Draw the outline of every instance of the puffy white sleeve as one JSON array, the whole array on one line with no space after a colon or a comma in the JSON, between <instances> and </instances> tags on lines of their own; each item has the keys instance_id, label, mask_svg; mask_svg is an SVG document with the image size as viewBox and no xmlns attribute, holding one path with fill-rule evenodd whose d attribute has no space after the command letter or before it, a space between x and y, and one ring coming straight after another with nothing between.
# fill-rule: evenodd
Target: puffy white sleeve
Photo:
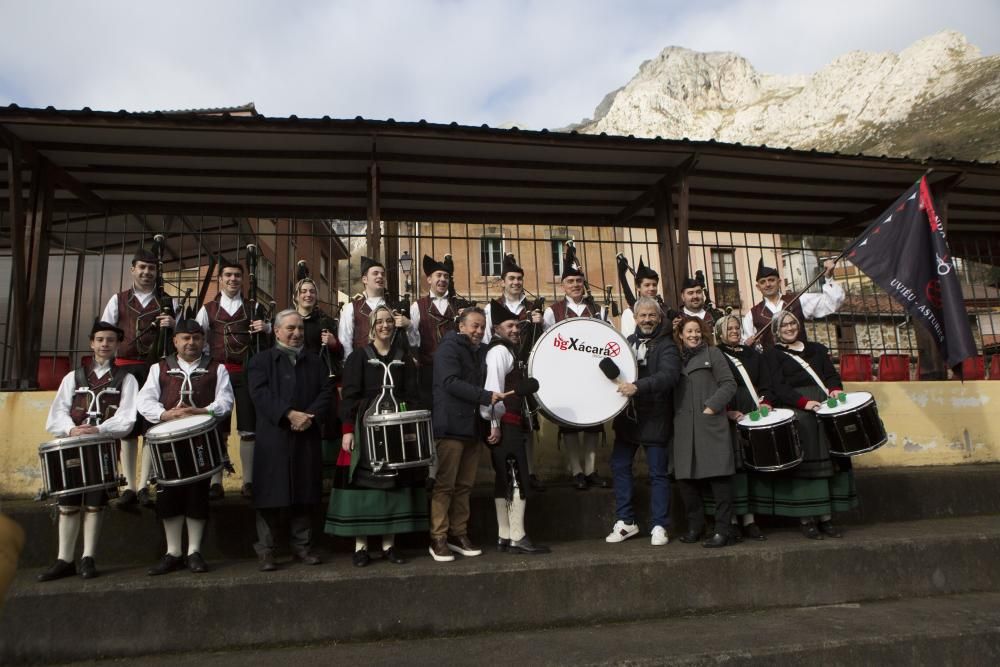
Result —
<instances>
[{"instance_id":1,"label":"puffy white sleeve","mask_svg":"<svg viewBox=\"0 0 1000 667\"><path fill-rule=\"evenodd\" d=\"M836 281L826 280L823 285L821 294L809 293L802 294L799 300L805 317L809 319L821 318L836 312L845 300L845 294L843 289Z\"/></svg>"},{"instance_id":2,"label":"puffy white sleeve","mask_svg":"<svg viewBox=\"0 0 1000 667\"><path fill-rule=\"evenodd\" d=\"M420 309L415 299L410 305L409 317L410 321L407 331L408 342L412 348L418 348L420 344L420 335L419 331L420 317Z\"/></svg>"},{"instance_id":3,"label":"puffy white sleeve","mask_svg":"<svg viewBox=\"0 0 1000 667\"><path fill-rule=\"evenodd\" d=\"M117 294L113 294L103 310L100 320L117 326L119 317L118 308L118 301Z\"/></svg>"},{"instance_id":4,"label":"puffy white sleeve","mask_svg":"<svg viewBox=\"0 0 1000 667\"><path fill-rule=\"evenodd\" d=\"M62 380L48 414L45 427L46 431L56 437L66 437L76 425L70 416L70 411L76 387L75 378L75 371L70 371Z\"/></svg>"},{"instance_id":5,"label":"puffy white sleeve","mask_svg":"<svg viewBox=\"0 0 1000 667\"><path fill-rule=\"evenodd\" d=\"M353 350L354 318L354 309L353 304L350 300L342 310L338 326L338 338L344 350L345 357L349 355Z\"/></svg>"},{"instance_id":6,"label":"puffy white sleeve","mask_svg":"<svg viewBox=\"0 0 1000 667\"><path fill-rule=\"evenodd\" d=\"M112 416L97 426L100 432L109 436L119 438L125 437L133 428L136 418L136 401L138 390L138 383L133 375L129 374L124 377L120 390L121 394L118 407Z\"/></svg>"},{"instance_id":7,"label":"puffy white sleeve","mask_svg":"<svg viewBox=\"0 0 1000 667\"><path fill-rule=\"evenodd\" d=\"M222 364L218 364L217 369L217 376L215 396L214 400L205 408L216 417L221 417L231 412L234 404L234 396L228 371Z\"/></svg>"},{"instance_id":8,"label":"puffy white sleeve","mask_svg":"<svg viewBox=\"0 0 1000 667\"><path fill-rule=\"evenodd\" d=\"M551 307L546 307L546 308L543 314L542 324L543 326L543 331L546 330L555 324L555 316L553 311Z\"/></svg>"},{"instance_id":9,"label":"puffy white sleeve","mask_svg":"<svg viewBox=\"0 0 1000 667\"><path fill-rule=\"evenodd\" d=\"M153 364L150 368L145 384L139 391L136 401L136 407L139 414L152 424L156 424L160 422L160 415L166 410L160 402L159 364Z\"/></svg>"},{"instance_id":10,"label":"puffy white sleeve","mask_svg":"<svg viewBox=\"0 0 1000 667\"><path fill-rule=\"evenodd\" d=\"M497 345L490 349L486 356L486 378L484 386L485 391L502 393L504 389L505 378L512 368L514 360L509 350L503 345ZM484 419L489 420L493 418L500 419L506 412L505 406L501 401L492 406L492 413L491 406L479 406L480 414Z\"/></svg>"},{"instance_id":11,"label":"puffy white sleeve","mask_svg":"<svg viewBox=\"0 0 1000 667\"><path fill-rule=\"evenodd\" d=\"M623 310L620 320L620 330L623 336L627 338L634 333L636 326L633 310L630 308Z\"/></svg>"}]
</instances>

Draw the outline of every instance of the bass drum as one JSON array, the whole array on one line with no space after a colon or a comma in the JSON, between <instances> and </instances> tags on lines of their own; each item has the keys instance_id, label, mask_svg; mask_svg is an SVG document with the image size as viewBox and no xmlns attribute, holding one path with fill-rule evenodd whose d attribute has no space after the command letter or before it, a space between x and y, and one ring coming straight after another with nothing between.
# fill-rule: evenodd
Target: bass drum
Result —
<instances>
[{"instance_id":1,"label":"bass drum","mask_svg":"<svg viewBox=\"0 0 1000 667\"><path fill-rule=\"evenodd\" d=\"M851 392L846 394L845 402L838 401L835 407L830 407L825 401L816 412L818 418L828 437L830 454L840 456L854 456L875 450L885 444L888 439L884 426L879 416L876 404L871 394L867 392Z\"/></svg>"},{"instance_id":2,"label":"bass drum","mask_svg":"<svg viewBox=\"0 0 1000 667\"><path fill-rule=\"evenodd\" d=\"M543 333L532 348L528 363L528 374L539 382L539 391L534 395L542 411L558 423L575 427L588 427L597 426L615 417L627 406L629 399L617 392L617 382L607 377L598 365L606 358L614 362L619 371L618 380L631 383L637 379L637 363L631 347L623 336L609 324L596 318L574 317L558 322Z\"/></svg>"}]
</instances>

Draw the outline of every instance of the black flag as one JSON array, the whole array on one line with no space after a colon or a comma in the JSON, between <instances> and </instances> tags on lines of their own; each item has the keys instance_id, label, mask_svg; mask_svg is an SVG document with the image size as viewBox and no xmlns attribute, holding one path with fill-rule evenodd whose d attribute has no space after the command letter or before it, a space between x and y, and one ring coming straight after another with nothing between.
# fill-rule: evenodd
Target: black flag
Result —
<instances>
[{"instance_id":1,"label":"black flag","mask_svg":"<svg viewBox=\"0 0 1000 667\"><path fill-rule=\"evenodd\" d=\"M925 176L918 181L872 223L848 248L845 256L906 309L914 319L922 323L935 339L948 366L959 372L963 360L977 353L964 304L959 278Z\"/></svg>"}]
</instances>

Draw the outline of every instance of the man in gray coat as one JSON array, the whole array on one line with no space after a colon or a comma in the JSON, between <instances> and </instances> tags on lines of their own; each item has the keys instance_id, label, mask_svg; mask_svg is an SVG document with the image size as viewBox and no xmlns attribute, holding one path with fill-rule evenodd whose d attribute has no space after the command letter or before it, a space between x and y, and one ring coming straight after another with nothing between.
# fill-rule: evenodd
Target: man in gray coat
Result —
<instances>
[{"instance_id":1,"label":"man in gray coat","mask_svg":"<svg viewBox=\"0 0 1000 667\"><path fill-rule=\"evenodd\" d=\"M606 540L610 543L620 542L638 534L633 503L633 460L640 446L644 449L651 485L651 545L660 546L668 544L670 483L667 474L667 447L673 429L672 394L680 374L680 358L676 347L669 334L669 322L664 327L659 303L653 297L643 296L638 299L633 308L637 329L627 339L635 354L638 365L637 380L633 383L621 382L617 391L633 400L614 420L615 441L611 456L611 464L616 505L616 522Z\"/></svg>"},{"instance_id":2,"label":"man in gray coat","mask_svg":"<svg viewBox=\"0 0 1000 667\"><path fill-rule=\"evenodd\" d=\"M291 543L294 559L310 565L320 564L320 558L312 549L311 531L313 511L322 498L322 456L320 426L331 407L331 390L326 368L317 354L304 349L304 322L296 310L283 310L276 315L274 327L277 346L257 354L250 360L248 368L249 388L257 415L257 443L253 463L253 501L257 511L256 521L258 540L255 546L261 571L275 570L273 531L283 513L290 512Z\"/></svg>"}]
</instances>

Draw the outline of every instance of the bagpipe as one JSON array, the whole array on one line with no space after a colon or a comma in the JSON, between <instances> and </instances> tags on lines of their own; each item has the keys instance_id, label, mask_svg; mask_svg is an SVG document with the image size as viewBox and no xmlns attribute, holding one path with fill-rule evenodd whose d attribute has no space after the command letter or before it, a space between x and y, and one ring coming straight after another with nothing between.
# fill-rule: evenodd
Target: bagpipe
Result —
<instances>
[{"instance_id":1,"label":"bagpipe","mask_svg":"<svg viewBox=\"0 0 1000 667\"><path fill-rule=\"evenodd\" d=\"M260 320L270 322L275 314L276 304L272 301L269 308L260 303L258 293L258 267L259 249L254 244L247 244L246 249L246 257L248 277L248 291L247 295L248 307L247 312L251 321ZM271 345L270 335L261 330L251 334L250 357Z\"/></svg>"},{"instance_id":2,"label":"bagpipe","mask_svg":"<svg viewBox=\"0 0 1000 667\"><path fill-rule=\"evenodd\" d=\"M477 302L471 299L462 296L457 293L454 276L454 264L452 255L449 253L444 255L442 262L449 277L448 288L448 299L451 306L457 313L468 308L477 306Z\"/></svg>"},{"instance_id":3,"label":"bagpipe","mask_svg":"<svg viewBox=\"0 0 1000 667\"><path fill-rule=\"evenodd\" d=\"M185 319L185 305L192 291L190 288L186 289L184 295L179 298L179 307L175 314L173 307L173 298L166 294L163 275L164 267L165 237L161 234L156 234L153 239L152 253L156 256L157 268L156 282L154 288L154 297L160 308L159 315L145 328L135 333L137 341L153 328L157 329L157 338L147 352L146 359L151 364L156 363L161 359L175 352L173 344L173 328L160 326L159 317L164 315L171 316L179 315L180 319Z\"/></svg>"}]
</instances>

